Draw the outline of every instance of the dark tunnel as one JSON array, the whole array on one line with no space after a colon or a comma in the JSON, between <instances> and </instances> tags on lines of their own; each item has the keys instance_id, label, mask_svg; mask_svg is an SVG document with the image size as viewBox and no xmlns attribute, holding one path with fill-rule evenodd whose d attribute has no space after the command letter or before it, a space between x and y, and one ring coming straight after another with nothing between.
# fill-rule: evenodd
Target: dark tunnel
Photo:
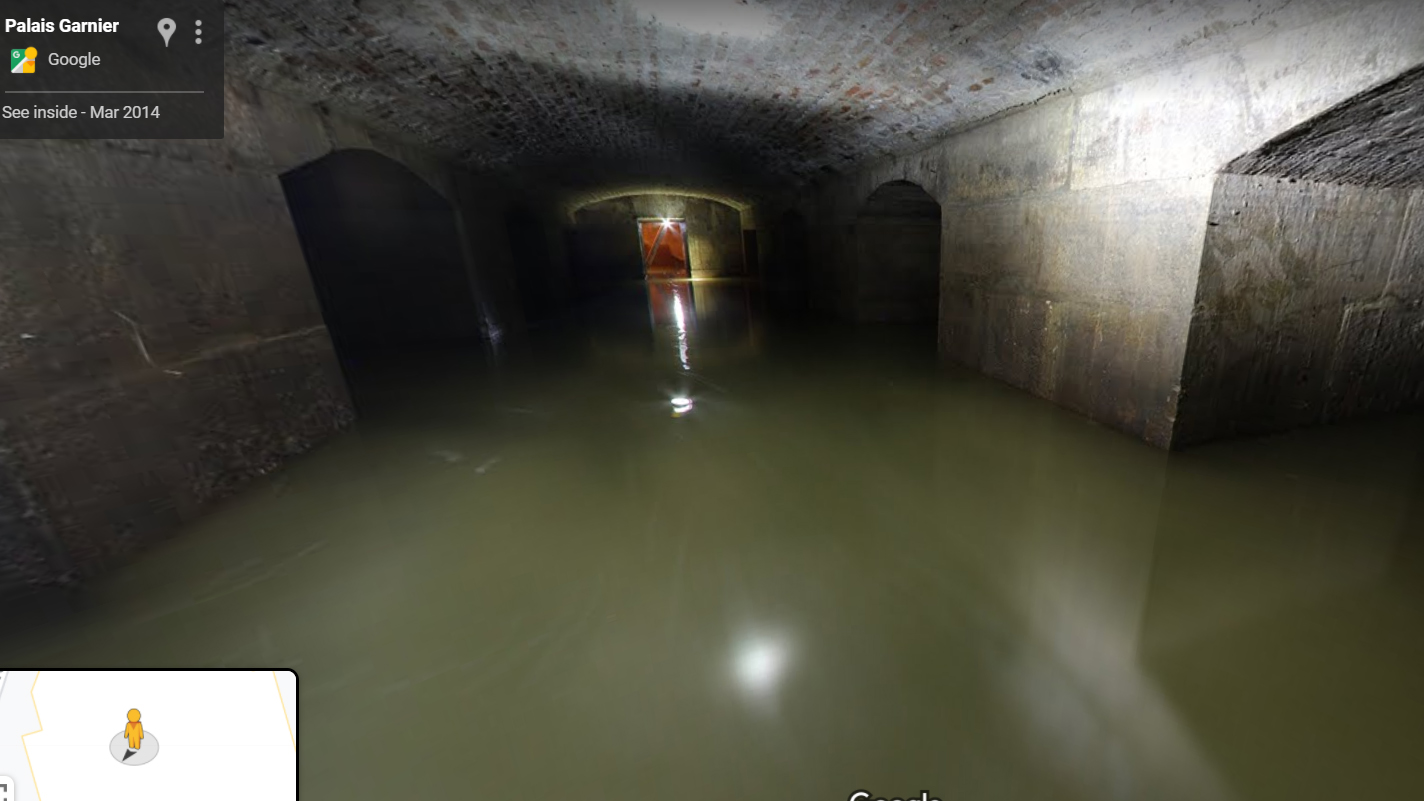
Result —
<instances>
[{"instance_id":1,"label":"dark tunnel","mask_svg":"<svg viewBox=\"0 0 1424 801\"><path fill-rule=\"evenodd\" d=\"M877 3L860 0L603 0L592 2L198 0L179 6L14 0L0 142L0 800L520 797L1255 801L1424 798L1424 367L1424 12L1416 0L1145 0Z\"/></svg>"}]
</instances>

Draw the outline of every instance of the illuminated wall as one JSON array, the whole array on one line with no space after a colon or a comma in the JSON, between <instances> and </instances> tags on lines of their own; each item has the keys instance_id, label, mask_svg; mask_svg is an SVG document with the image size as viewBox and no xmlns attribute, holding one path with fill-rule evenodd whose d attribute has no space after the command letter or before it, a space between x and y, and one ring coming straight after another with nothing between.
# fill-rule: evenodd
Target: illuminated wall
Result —
<instances>
[{"instance_id":1,"label":"illuminated wall","mask_svg":"<svg viewBox=\"0 0 1424 801\"><path fill-rule=\"evenodd\" d=\"M1284 27L1237 46L1170 68L1124 77L1089 91L1051 97L911 154L883 160L844 178L829 180L809 199L792 199L812 223L812 296L820 308L855 317L855 217L873 191L890 180L909 180L927 188L943 208L938 349L945 360L961 363L1164 448L1172 444L1183 366L1217 176L1227 163L1280 133L1424 61L1424 22L1411 3L1389 1L1346 7L1334 18L1298 27Z\"/></svg>"}]
</instances>

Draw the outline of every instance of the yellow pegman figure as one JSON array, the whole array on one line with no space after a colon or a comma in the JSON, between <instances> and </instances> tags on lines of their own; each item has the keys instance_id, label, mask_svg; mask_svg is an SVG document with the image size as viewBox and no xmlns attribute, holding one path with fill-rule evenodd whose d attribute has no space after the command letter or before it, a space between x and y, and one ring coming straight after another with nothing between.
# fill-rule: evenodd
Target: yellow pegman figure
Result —
<instances>
[{"instance_id":1,"label":"yellow pegman figure","mask_svg":"<svg viewBox=\"0 0 1424 801\"><path fill-rule=\"evenodd\" d=\"M128 746L130 749L137 750L141 747L141 741L143 738L143 729L140 720L141 715L139 709L130 709L127 715L128 722L125 728L125 735L128 740Z\"/></svg>"}]
</instances>

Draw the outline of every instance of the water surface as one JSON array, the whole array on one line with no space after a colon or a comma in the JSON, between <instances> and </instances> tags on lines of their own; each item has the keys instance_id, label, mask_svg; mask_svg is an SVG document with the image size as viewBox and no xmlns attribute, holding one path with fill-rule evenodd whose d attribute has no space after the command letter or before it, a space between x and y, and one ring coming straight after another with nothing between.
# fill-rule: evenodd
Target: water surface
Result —
<instances>
[{"instance_id":1,"label":"water surface","mask_svg":"<svg viewBox=\"0 0 1424 801\"><path fill-rule=\"evenodd\" d=\"M631 290L500 354L448 353L368 365L361 388L369 409L360 426L252 488L196 526L91 587L79 608L2 644L8 667L169 666L295 667L300 676L300 762L303 799L529 797L728 799L845 799L853 792L948 799L1399 799L1424 797L1424 519L1421 417L1403 417L1165 454L989 379L936 364L933 330L774 322L749 284L678 282Z\"/></svg>"}]
</instances>

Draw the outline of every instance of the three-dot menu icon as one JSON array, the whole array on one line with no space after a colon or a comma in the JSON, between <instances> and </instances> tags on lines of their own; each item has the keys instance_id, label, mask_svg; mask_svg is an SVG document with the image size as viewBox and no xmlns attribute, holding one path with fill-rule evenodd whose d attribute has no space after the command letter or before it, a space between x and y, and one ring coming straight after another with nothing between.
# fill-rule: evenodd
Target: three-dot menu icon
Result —
<instances>
[{"instance_id":1,"label":"three-dot menu icon","mask_svg":"<svg viewBox=\"0 0 1424 801\"><path fill-rule=\"evenodd\" d=\"M170 18L164 18L158 22L158 29L165 42L165 47L168 47L171 39L177 29L177 25L175 21ZM195 44L202 45L202 20L195 20Z\"/></svg>"}]
</instances>

